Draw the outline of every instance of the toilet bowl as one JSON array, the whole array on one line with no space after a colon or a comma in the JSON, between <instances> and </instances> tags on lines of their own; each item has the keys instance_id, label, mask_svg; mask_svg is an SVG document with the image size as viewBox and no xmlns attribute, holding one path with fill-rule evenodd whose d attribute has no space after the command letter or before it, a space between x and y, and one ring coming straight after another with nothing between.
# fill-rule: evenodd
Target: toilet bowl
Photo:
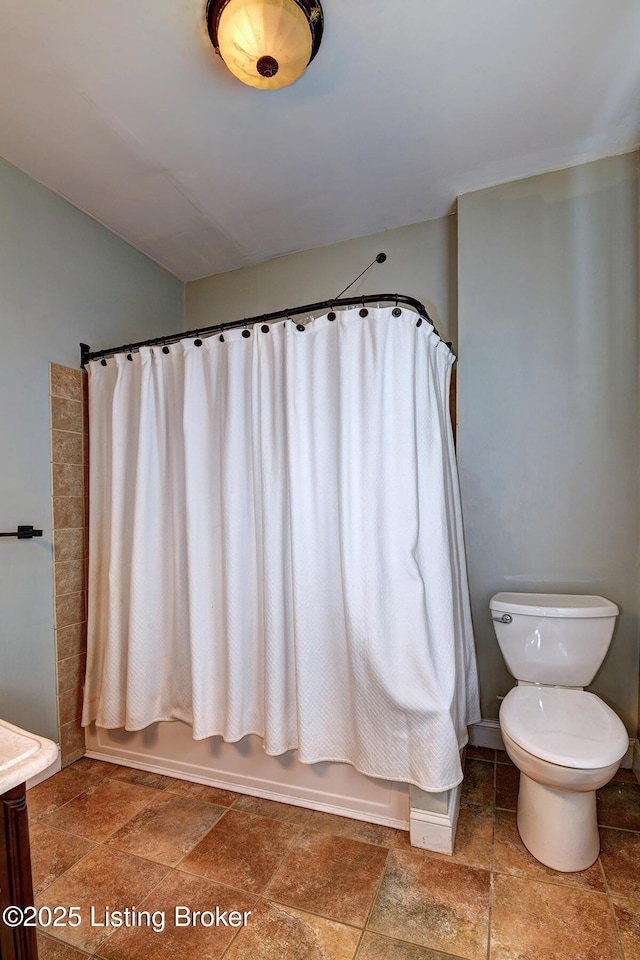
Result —
<instances>
[{"instance_id":1,"label":"toilet bowl","mask_svg":"<svg viewBox=\"0 0 640 960\"><path fill-rule=\"evenodd\" d=\"M562 872L585 870L594 863L600 853L595 791L613 777L627 748L628 738L624 726L615 713L594 694L581 690L533 685L518 685L503 700L500 712L501 731L506 751L520 771L517 823L521 837L528 850L545 865Z\"/></svg>"},{"instance_id":2,"label":"toilet bowl","mask_svg":"<svg viewBox=\"0 0 640 960\"><path fill-rule=\"evenodd\" d=\"M570 872L586 869L597 859L599 848L595 791L612 779L629 745L626 729L614 711L595 695L582 689L593 679L609 647L618 608L603 597L561 595L500 593L491 598L490 607L497 638L507 666L519 684L506 695L500 708L500 723L505 749L520 772L517 824L523 843L536 859L557 871Z\"/></svg>"}]
</instances>

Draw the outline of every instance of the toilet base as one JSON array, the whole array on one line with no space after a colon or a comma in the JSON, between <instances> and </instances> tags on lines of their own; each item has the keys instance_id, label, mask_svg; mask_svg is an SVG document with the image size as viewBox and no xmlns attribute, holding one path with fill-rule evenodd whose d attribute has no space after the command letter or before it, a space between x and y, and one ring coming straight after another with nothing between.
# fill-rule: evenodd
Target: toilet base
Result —
<instances>
[{"instance_id":1,"label":"toilet base","mask_svg":"<svg viewBox=\"0 0 640 960\"><path fill-rule=\"evenodd\" d=\"M523 842L532 855L544 865L561 872L574 872L587 869L595 862L599 854L600 844L597 822L595 790L579 792L559 790L535 781L521 771L517 818L518 829Z\"/></svg>"}]
</instances>

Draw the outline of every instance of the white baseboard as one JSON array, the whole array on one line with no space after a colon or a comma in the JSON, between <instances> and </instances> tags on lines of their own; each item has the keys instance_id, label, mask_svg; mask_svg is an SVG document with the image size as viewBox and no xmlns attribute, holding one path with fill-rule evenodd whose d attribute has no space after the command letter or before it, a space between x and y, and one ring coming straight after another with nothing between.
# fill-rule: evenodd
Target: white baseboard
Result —
<instances>
[{"instance_id":1,"label":"white baseboard","mask_svg":"<svg viewBox=\"0 0 640 960\"><path fill-rule=\"evenodd\" d=\"M628 769L633 769L634 755L637 745L637 740L630 737L629 746L620 764L621 768Z\"/></svg>"},{"instance_id":2,"label":"white baseboard","mask_svg":"<svg viewBox=\"0 0 640 960\"><path fill-rule=\"evenodd\" d=\"M469 743L474 746L479 746L486 747L490 749L497 749L504 750L504 745L500 730L500 725L498 720L486 720L482 720L469 726Z\"/></svg>"},{"instance_id":3,"label":"white baseboard","mask_svg":"<svg viewBox=\"0 0 640 960\"><path fill-rule=\"evenodd\" d=\"M411 793L410 826L410 841L411 845L435 852L452 855L454 848L461 794L461 783L444 795L438 796L446 796L446 810L440 812L420 809L413 804L417 801L412 787Z\"/></svg>"}]
</instances>

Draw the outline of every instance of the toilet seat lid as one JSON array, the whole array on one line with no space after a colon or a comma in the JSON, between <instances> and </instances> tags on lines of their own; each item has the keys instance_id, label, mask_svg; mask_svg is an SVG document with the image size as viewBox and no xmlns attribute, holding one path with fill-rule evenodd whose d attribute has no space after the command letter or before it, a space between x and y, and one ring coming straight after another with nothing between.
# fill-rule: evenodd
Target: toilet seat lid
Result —
<instances>
[{"instance_id":1,"label":"toilet seat lid","mask_svg":"<svg viewBox=\"0 0 640 960\"><path fill-rule=\"evenodd\" d=\"M524 750L546 761L569 768L595 769L607 766L620 760L627 750L629 743L627 731L616 713L594 694L581 690L530 685L519 685L511 690L502 703L500 711L500 723L505 732Z\"/></svg>"}]
</instances>

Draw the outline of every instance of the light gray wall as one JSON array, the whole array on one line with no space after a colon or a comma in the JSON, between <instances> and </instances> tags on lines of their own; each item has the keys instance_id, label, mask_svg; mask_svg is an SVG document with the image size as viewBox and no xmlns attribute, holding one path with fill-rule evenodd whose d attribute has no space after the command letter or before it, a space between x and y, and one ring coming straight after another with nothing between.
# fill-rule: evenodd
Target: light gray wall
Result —
<instances>
[{"instance_id":1,"label":"light gray wall","mask_svg":"<svg viewBox=\"0 0 640 960\"><path fill-rule=\"evenodd\" d=\"M57 739L56 693L54 652L48 361L79 367L79 341L87 342L95 349L183 328L183 286L178 280L86 216L9 165L0 160L0 531L13 530L19 522L43 527L44 537L32 541L0 540L0 717L44 736Z\"/></svg>"},{"instance_id":2,"label":"light gray wall","mask_svg":"<svg viewBox=\"0 0 640 960\"><path fill-rule=\"evenodd\" d=\"M483 716L497 717L498 700L513 684L497 647L487 607L490 596L500 590L593 593L609 596L622 610L612 645L592 688L618 712L634 736L637 727L639 654L638 639L638 156L633 153L462 196L458 204L459 293L458 451L475 630L480 664Z\"/></svg>"},{"instance_id":3,"label":"light gray wall","mask_svg":"<svg viewBox=\"0 0 640 960\"><path fill-rule=\"evenodd\" d=\"M383 264L375 265L348 294L402 293L414 297L424 303L443 339L455 341L457 304L456 220L451 216L279 258L260 264L190 282L186 286L186 322L190 329L297 306L334 297L381 252L387 252L388 260Z\"/></svg>"}]
</instances>

